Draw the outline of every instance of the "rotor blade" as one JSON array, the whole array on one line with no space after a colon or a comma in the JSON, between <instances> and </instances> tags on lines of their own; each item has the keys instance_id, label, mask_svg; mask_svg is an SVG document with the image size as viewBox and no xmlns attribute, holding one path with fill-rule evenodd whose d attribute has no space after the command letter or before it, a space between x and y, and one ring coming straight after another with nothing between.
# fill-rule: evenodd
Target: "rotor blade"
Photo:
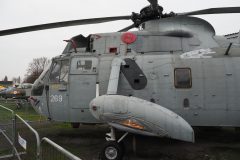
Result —
<instances>
[{"instance_id":1,"label":"rotor blade","mask_svg":"<svg viewBox=\"0 0 240 160\"><path fill-rule=\"evenodd\" d=\"M36 25L23 27L11 29L5 30L1 30L0 32L0 36L3 36L8 35L21 33L35 31L48 29L64 27L71 26L81 25L92 24L108 22L112 21L121 20L127 20L131 19L131 16L117 16L115 17L104 17L100 18L84 19L78 20L66 21L51 23Z\"/></svg>"},{"instance_id":2,"label":"rotor blade","mask_svg":"<svg viewBox=\"0 0 240 160\"><path fill-rule=\"evenodd\" d=\"M201 10L189 12L181 13L177 13L178 16L196 15L212 14L216 14L231 13L240 13L240 7L225 7L223 8L212 8Z\"/></svg>"},{"instance_id":3,"label":"rotor blade","mask_svg":"<svg viewBox=\"0 0 240 160\"><path fill-rule=\"evenodd\" d=\"M118 31L119 32L125 32L133 28L135 28L135 24L133 24L129 26Z\"/></svg>"}]
</instances>

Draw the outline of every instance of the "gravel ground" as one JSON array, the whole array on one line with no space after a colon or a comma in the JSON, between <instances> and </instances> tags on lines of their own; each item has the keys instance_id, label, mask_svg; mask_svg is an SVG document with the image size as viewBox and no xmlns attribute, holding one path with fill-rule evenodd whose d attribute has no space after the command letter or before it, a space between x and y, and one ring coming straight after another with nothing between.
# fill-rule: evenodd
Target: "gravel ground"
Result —
<instances>
[{"instance_id":1,"label":"gravel ground","mask_svg":"<svg viewBox=\"0 0 240 160\"><path fill-rule=\"evenodd\" d=\"M234 128L226 128L222 129L218 128L196 128L195 131L196 137L196 141L194 144L163 138L157 138L141 136L135 136L136 142L136 151L134 154L132 147L133 135L129 135L124 141L125 151L125 160L167 160L235 160L240 159L240 132L235 130ZM58 128L54 128L55 134L49 127L47 132L39 128L39 132L43 134L69 150L83 159L89 160L93 160L98 159L98 155L102 147L105 142L104 135L110 130L104 125L99 125L95 126L82 126L78 129L64 128L65 129ZM118 133L119 136L123 133Z\"/></svg>"},{"instance_id":2,"label":"gravel ground","mask_svg":"<svg viewBox=\"0 0 240 160\"><path fill-rule=\"evenodd\" d=\"M125 151L125 155L124 160L235 160L240 159L240 132L235 130L234 128L226 128L222 129L216 128L197 128L195 131L196 137L196 141L194 144L163 138L157 138L141 136L135 136L136 142L136 151L134 154L132 147L133 135L129 135L124 141ZM104 125L96 125L92 126L88 125L83 125L78 129L72 129L69 124L53 123L46 122L48 123L37 123L33 125L37 130L41 137L47 137L68 150L78 156L84 160L97 160L102 147L105 142L105 138L104 137L105 133L109 131L108 127ZM8 147L9 147L7 143L3 143L3 137L0 136L0 151L4 151ZM119 137L122 133L118 133Z\"/></svg>"}]
</instances>

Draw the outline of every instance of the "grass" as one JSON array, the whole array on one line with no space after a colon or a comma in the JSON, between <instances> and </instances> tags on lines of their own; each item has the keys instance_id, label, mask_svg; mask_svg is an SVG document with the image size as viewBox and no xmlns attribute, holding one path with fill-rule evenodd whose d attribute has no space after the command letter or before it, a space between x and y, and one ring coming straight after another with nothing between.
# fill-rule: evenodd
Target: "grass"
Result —
<instances>
[{"instance_id":1,"label":"grass","mask_svg":"<svg viewBox=\"0 0 240 160\"><path fill-rule=\"evenodd\" d=\"M42 116L41 116L35 112L35 111L31 106L30 104L26 103L23 104L21 108L18 108L15 102L16 101L10 101L8 100L7 102L2 100L1 102L0 100L0 105L1 105L10 109L14 111L15 114L17 114L23 118L24 120L29 121L41 121L46 120L46 118ZM0 108L0 116L3 116L3 114L8 115L9 115L9 112L4 110Z\"/></svg>"},{"instance_id":2,"label":"grass","mask_svg":"<svg viewBox=\"0 0 240 160\"><path fill-rule=\"evenodd\" d=\"M8 155L12 153L12 152L11 148L0 148L0 156Z\"/></svg>"}]
</instances>

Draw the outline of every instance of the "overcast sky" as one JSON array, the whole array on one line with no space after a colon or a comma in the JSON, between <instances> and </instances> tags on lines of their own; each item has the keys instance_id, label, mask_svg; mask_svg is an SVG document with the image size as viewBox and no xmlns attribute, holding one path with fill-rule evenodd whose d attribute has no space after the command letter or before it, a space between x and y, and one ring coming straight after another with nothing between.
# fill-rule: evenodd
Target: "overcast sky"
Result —
<instances>
[{"instance_id":1,"label":"overcast sky","mask_svg":"<svg viewBox=\"0 0 240 160\"><path fill-rule=\"evenodd\" d=\"M139 10L148 4L148 0L0 0L0 30L39 24L87 18L112 16L129 15L133 12L139 12ZM0 80L2 80L6 74L10 81L13 77L24 76L29 63L32 59L44 56L50 58L61 54L66 44L62 40L68 39L76 35L81 34L86 36L93 33L114 32L123 28L131 24L131 21L117 21L119 22L114 22L95 25L78 26L34 32L20 34L8 36L0 37ZM159 0L160 5L164 7L164 11L167 12L173 11L177 13L203 9L217 7L225 7L240 6L240 0L203 0L199 1L193 0ZM222 15L197 16L209 21L214 27L218 35L222 35L237 32L240 30L240 14L234 14Z\"/></svg>"}]
</instances>

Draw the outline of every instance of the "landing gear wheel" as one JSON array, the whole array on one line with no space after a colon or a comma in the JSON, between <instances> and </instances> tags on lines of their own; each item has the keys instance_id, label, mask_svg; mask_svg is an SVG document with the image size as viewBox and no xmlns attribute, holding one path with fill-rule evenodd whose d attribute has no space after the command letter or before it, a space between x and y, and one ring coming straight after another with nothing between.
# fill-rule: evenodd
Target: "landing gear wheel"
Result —
<instances>
[{"instance_id":1,"label":"landing gear wheel","mask_svg":"<svg viewBox=\"0 0 240 160\"><path fill-rule=\"evenodd\" d=\"M115 141L108 141L103 148L103 149L100 154L100 156L101 160L121 160L123 156L123 146Z\"/></svg>"}]
</instances>

